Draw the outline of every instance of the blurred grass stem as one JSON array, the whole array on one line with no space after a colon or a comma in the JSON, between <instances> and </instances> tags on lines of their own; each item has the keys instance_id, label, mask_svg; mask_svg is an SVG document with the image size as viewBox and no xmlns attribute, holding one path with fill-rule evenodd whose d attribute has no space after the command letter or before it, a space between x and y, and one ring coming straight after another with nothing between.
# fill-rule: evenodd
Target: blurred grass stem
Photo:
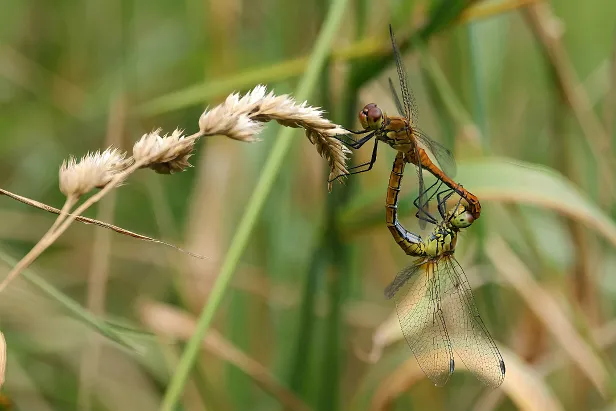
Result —
<instances>
[{"instance_id":1,"label":"blurred grass stem","mask_svg":"<svg viewBox=\"0 0 616 411\"><path fill-rule=\"evenodd\" d=\"M87 289L87 309L95 315L104 316L110 263L111 241L110 232L105 230L96 230L94 235ZM100 363L102 338L97 334L92 334L89 345L82 355L79 383L78 403L80 410L87 411L92 409L92 397L95 391ZM123 134L126 109L125 100L121 97L113 99L110 105L110 112L105 140L105 146L120 146ZM111 192L106 202L102 202L97 214L97 220L111 221L114 215L116 200L115 192Z\"/></svg>"},{"instance_id":2,"label":"blurred grass stem","mask_svg":"<svg viewBox=\"0 0 616 411\"><path fill-rule=\"evenodd\" d=\"M54 234L60 225L66 220L73 205L77 203L78 198L74 196L69 196L66 200L58 216L51 227L25 257L23 257L0 284L0 293L4 290L12 280L18 276L21 271L26 268L46 249L54 242L57 237L54 237Z\"/></svg>"},{"instance_id":3,"label":"blurred grass stem","mask_svg":"<svg viewBox=\"0 0 616 411\"><path fill-rule=\"evenodd\" d=\"M101 334L120 345L128 351L135 352L142 352L141 348L108 325L105 321L101 320L92 314L75 301L60 291L34 272L27 269L23 271L23 277L46 296L55 301L75 317L96 330ZM16 267L17 261L13 258L0 250L0 260L9 266Z\"/></svg>"},{"instance_id":4,"label":"blurred grass stem","mask_svg":"<svg viewBox=\"0 0 616 411\"><path fill-rule=\"evenodd\" d=\"M247 208L241 219L224 260L219 274L208 300L201 313L194 334L188 342L179 363L166 391L160 409L164 411L173 411L180 398L200 348L202 340L209 326L229 284L232 276L244 250L268 195L274 184L293 141L291 129L285 128L280 131L276 142L266 162L264 169L248 202ZM335 0L331 4L325 21L319 34L312 54L305 73L298 85L296 97L299 101L306 100L319 81L319 76L328 57L331 43L344 14L348 0Z\"/></svg>"},{"instance_id":5,"label":"blurred grass stem","mask_svg":"<svg viewBox=\"0 0 616 411\"><path fill-rule=\"evenodd\" d=\"M528 23L544 50L558 81L558 85L580 126L596 159L598 172L601 177L601 185L607 190L609 201L613 202L616 191L612 177L615 166L611 153L611 144L610 137L594 112L588 96L579 83L571 61L561 40L562 34L559 27L559 22L555 17L549 4L542 1L527 8L526 13Z\"/></svg>"},{"instance_id":6,"label":"blurred grass stem","mask_svg":"<svg viewBox=\"0 0 616 411\"><path fill-rule=\"evenodd\" d=\"M154 154L136 161L129 167L114 176L105 187L95 194L90 197L70 214L67 217L65 209L69 210L77 199L71 197L67 198L66 202L63 208L64 212L60 214L52 226L55 230L50 229L39 241L12 269L0 285L0 293L4 290L8 284L24 270L62 234L79 215L86 211L89 207L97 202L114 188L118 186L128 176L156 157L159 154L155 153ZM202 136L202 132L198 132L190 136L186 137L186 141L190 139L195 140Z\"/></svg>"}]
</instances>

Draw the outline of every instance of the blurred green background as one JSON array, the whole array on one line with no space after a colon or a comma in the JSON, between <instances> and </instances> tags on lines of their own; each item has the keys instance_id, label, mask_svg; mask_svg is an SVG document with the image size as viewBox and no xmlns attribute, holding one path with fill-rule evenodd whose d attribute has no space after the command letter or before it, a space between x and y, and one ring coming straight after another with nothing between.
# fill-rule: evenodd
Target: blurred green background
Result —
<instances>
[{"instance_id":1,"label":"blurred green background","mask_svg":"<svg viewBox=\"0 0 616 411\"><path fill-rule=\"evenodd\" d=\"M514 410L606 410L615 408L616 276L616 189L613 130L616 111L615 2L607 0L574 1L348 0L332 41L332 53L308 102L326 109L328 118L349 128L359 128L356 113L369 101L393 112L386 77L395 75L387 34L389 22L395 29L418 105L421 129L455 151L458 164L457 180L482 200L483 217L461 236L456 256L467 272L481 316L504 354L508 373L501 389L490 392L460 366L445 388L437 388L423 375L400 334L393 303L383 298L383 288L410 261L392 241L384 222L384 202L393 151L382 145L375 168L327 191L327 166L299 130L214 320L178 410ZM142 242L91 226L75 224L0 299L0 327L9 345L5 392L16 410L157 410L187 339L217 277L221 264L281 126L270 123L254 145L212 136L199 141L190 170L170 177L142 170L86 214L127 229L175 243L209 258L200 261L159 245ZM295 2L281 0L49 2L7 0L3 2L0 29L0 187L60 208L64 200L58 189L57 169L64 158L113 145L129 150L141 135L158 127L169 133L177 126L195 133L199 115L234 91L247 91L262 82L279 94L294 92L331 6L326 0ZM0 256L5 274L51 226L54 216L4 197L0 198ZM405 226L419 230L413 217L414 178L405 178L402 210ZM369 147L353 155L353 162L363 162L371 155ZM138 350L117 343L114 336L128 339Z\"/></svg>"}]
</instances>

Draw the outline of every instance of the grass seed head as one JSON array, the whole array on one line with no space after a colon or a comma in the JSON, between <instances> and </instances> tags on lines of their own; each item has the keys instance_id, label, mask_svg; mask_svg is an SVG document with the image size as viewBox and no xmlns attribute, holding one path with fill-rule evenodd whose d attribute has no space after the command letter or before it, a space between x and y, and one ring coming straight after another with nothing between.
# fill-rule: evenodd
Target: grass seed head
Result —
<instances>
[{"instance_id":1,"label":"grass seed head","mask_svg":"<svg viewBox=\"0 0 616 411\"><path fill-rule=\"evenodd\" d=\"M299 104L289 95L275 95L271 90L268 94L264 85L258 85L242 97L237 93L230 94L223 103L203 113L199 120L200 131L205 135L221 134L242 141L257 141L256 135L261 131L262 124L273 120L286 127L305 128L308 139L316 146L317 150L330 164L330 179L347 173L346 163L348 150L334 136L348 133L347 131L323 117L324 112L320 108L311 106L304 102Z\"/></svg>"},{"instance_id":2,"label":"grass seed head","mask_svg":"<svg viewBox=\"0 0 616 411\"><path fill-rule=\"evenodd\" d=\"M122 152L115 148L111 147L102 152L98 151L86 154L79 161L74 157L71 156L68 160L63 161L59 171L59 177L60 191L68 197L72 196L79 197L87 193L95 188L102 188L107 185L114 176L124 170L131 163L126 158L126 153Z\"/></svg>"},{"instance_id":3,"label":"grass seed head","mask_svg":"<svg viewBox=\"0 0 616 411\"><path fill-rule=\"evenodd\" d=\"M187 140L183 135L183 130L177 129L173 131L171 135L160 136L161 128L145 135L133 145L133 158L137 161L148 158L147 163L142 166L151 168L161 174L171 174L182 171L191 166L188 160L192 155L195 143L194 139Z\"/></svg>"}]
</instances>

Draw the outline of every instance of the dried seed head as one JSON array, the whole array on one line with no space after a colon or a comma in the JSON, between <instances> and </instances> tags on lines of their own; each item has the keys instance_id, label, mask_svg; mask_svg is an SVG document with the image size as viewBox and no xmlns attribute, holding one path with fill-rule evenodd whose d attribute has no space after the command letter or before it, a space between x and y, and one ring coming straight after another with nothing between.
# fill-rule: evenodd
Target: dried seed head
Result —
<instances>
[{"instance_id":1,"label":"dried seed head","mask_svg":"<svg viewBox=\"0 0 616 411\"><path fill-rule=\"evenodd\" d=\"M233 93L226 98L224 105L230 113L245 114L250 114L261 105L266 94L266 87L263 85L257 85L253 90L245 94L244 96L240 98L239 93Z\"/></svg>"},{"instance_id":2,"label":"dried seed head","mask_svg":"<svg viewBox=\"0 0 616 411\"><path fill-rule=\"evenodd\" d=\"M141 167L149 167L161 174L172 174L176 172L182 171L191 166L188 160L192 156L195 140L193 139L188 140L182 135L183 130L177 129L173 131L171 135L160 136L161 128L145 135L133 145L133 157L137 162L147 158L147 162Z\"/></svg>"},{"instance_id":3,"label":"dried seed head","mask_svg":"<svg viewBox=\"0 0 616 411\"><path fill-rule=\"evenodd\" d=\"M346 173L346 155L349 151L333 136L341 134L347 134L347 131L323 117L324 112L318 108L310 106L305 102L299 104L289 95L276 96L273 92L266 93L266 86L259 85L242 97L237 93L233 93L221 104L210 110L206 110L199 119L200 132L204 135L222 134L235 139L245 141L256 141L256 136L261 130L261 124L274 120L285 127L304 128L309 139L316 146L319 153L328 160L331 169L330 180L338 176Z\"/></svg>"},{"instance_id":4,"label":"dried seed head","mask_svg":"<svg viewBox=\"0 0 616 411\"><path fill-rule=\"evenodd\" d=\"M283 126L319 130L336 128L338 126L323 117L324 112L320 108L307 105L307 101L297 105L295 100L288 95L275 96L271 91L262 101L254 115L255 119L259 121L266 121L275 120Z\"/></svg>"},{"instance_id":5,"label":"dried seed head","mask_svg":"<svg viewBox=\"0 0 616 411\"><path fill-rule=\"evenodd\" d=\"M215 107L211 110L207 110L200 116L199 123L200 130L203 134L210 135L220 134L238 140L249 142L259 141L256 136L262 129L260 122L253 119L253 113L259 106L262 100L265 95L266 89L264 85L258 85L252 91L247 93L242 97L237 93L233 93L226 98L225 102Z\"/></svg>"},{"instance_id":6,"label":"dried seed head","mask_svg":"<svg viewBox=\"0 0 616 411\"><path fill-rule=\"evenodd\" d=\"M227 99L227 101L211 110L207 110L200 116L199 123L200 131L205 135L224 135L230 138L247 142L259 141L255 136L262 130L262 124L252 120L245 112L247 107L243 107L236 101ZM235 107L238 111L233 111ZM230 102L230 106L226 105Z\"/></svg>"},{"instance_id":7,"label":"dried seed head","mask_svg":"<svg viewBox=\"0 0 616 411\"><path fill-rule=\"evenodd\" d=\"M110 147L103 152L88 153L79 160L71 156L68 160L63 161L59 171L59 175L60 191L68 197L71 196L79 197L95 188L102 188L108 184L114 176L122 171L130 164L125 158L126 154L113 147Z\"/></svg>"},{"instance_id":8,"label":"dried seed head","mask_svg":"<svg viewBox=\"0 0 616 411\"><path fill-rule=\"evenodd\" d=\"M330 168L330 173L328 177L328 190L332 191L332 182L336 177L341 184L343 181L342 176L349 174L346 165L347 155L351 151L333 136L348 133L343 129L335 128L333 129L319 131L312 129L306 129L306 136L316 148L319 154L328 161Z\"/></svg>"}]
</instances>

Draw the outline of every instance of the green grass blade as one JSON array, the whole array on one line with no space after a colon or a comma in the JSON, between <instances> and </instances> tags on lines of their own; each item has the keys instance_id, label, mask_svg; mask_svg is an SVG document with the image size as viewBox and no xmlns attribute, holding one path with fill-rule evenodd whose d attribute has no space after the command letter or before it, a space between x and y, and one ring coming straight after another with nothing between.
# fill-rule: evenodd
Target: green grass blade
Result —
<instances>
[{"instance_id":1,"label":"green grass blade","mask_svg":"<svg viewBox=\"0 0 616 411\"><path fill-rule=\"evenodd\" d=\"M198 105L210 99L226 94L230 91L252 87L258 83L267 83L273 81L279 82L296 76L301 73L307 62L305 56L297 59L282 62L274 65L270 65L233 75L213 82L209 81L186 88L157 98L143 104L138 108L137 113L143 116L151 116L194 105Z\"/></svg>"},{"instance_id":2,"label":"green grass blade","mask_svg":"<svg viewBox=\"0 0 616 411\"><path fill-rule=\"evenodd\" d=\"M201 313L193 336L188 342L166 392L160 410L173 411L181 395L200 348L200 344L224 295L232 276L249 239L258 217L279 173L284 160L293 140L293 129L287 128L280 132L276 143L266 162L264 169L248 203L248 207L240 222L224 260L219 274L208 300ZM330 46L344 13L348 0L336 0L332 4L317 41L307 69L298 86L296 97L299 101L306 100L319 81L318 77L328 57Z\"/></svg>"},{"instance_id":3,"label":"green grass blade","mask_svg":"<svg viewBox=\"0 0 616 411\"><path fill-rule=\"evenodd\" d=\"M430 37L442 30L449 27L454 23L469 4L465 1L459 0L453 2L449 0L443 0L433 7L427 23L416 31L411 37L407 39L397 36L398 45L402 53L417 46L418 44L427 42ZM371 57L370 59L357 64L349 82L356 88L375 78L391 63L393 58L390 52L386 56L376 57Z\"/></svg>"},{"instance_id":4,"label":"green grass blade","mask_svg":"<svg viewBox=\"0 0 616 411\"><path fill-rule=\"evenodd\" d=\"M42 278L29 269L24 271L22 275L30 284L34 286L40 291L63 307L76 318L97 331L102 335L115 342L125 349L131 352L142 352L141 347L122 335L106 324L104 320L100 319L93 315L86 309ZM17 264L18 261L0 249L0 259L11 267Z\"/></svg>"}]
</instances>

